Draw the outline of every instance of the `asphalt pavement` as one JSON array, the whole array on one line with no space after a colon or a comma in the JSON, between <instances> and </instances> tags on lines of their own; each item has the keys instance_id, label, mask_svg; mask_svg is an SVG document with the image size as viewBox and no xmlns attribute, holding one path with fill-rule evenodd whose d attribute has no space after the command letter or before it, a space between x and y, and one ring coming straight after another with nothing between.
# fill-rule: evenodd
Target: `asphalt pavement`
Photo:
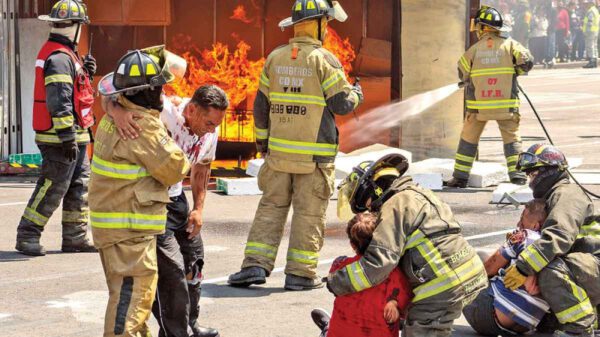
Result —
<instances>
[{"instance_id":1,"label":"asphalt pavement","mask_svg":"<svg viewBox=\"0 0 600 337\"><path fill-rule=\"evenodd\" d=\"M17 224L35 184L0 179L0 245L0 336L73 337L94 337L102 335L103 318L107 297L107 290L98 254L64 254L60 252L61 229L59 212L52 217L43 235L42 241L49 253L44 257L32 258L16 253L14 247ZM218 328L222 337L279 337L318 336L318 331L310 319L311 308L332 309L333 296L325 289L302 292L288 292L283 290L286 240L282 241L275 270L265 285L249 289L237 289L226 286L226 277L240 268L247 234L259 200L259 196L233 197L210 193L206 201L203 235L206 251L201 318L201 324ZM580 170L600 173L600 91L600 70L555 69L551 70L535 70L520 82L536 105L555 141L568 156L585 158ZM492 188L485 189L449 190L438 193L452 208L464 228L465 235L474 246L492 248L501 243L504 232L516 226L521 210L511 206L499 207L490 204ZM325 244L321 254L319 272L325 276L334 257L353 254L344 233L344 224L335 218L335 202L331 202L328 211L328 223ZM491 122L487 128L481 143L481 160L503 162L502 143L495 123ZM522 113L522 133L526 147L543 139L542 131L524 101ZM456 321L454 336L475 336L463 318ZM157 322L151 318L151 325L156 336ZM589 186L596 193L600 192L600 186Z\"/></svg>"}]
</instances>

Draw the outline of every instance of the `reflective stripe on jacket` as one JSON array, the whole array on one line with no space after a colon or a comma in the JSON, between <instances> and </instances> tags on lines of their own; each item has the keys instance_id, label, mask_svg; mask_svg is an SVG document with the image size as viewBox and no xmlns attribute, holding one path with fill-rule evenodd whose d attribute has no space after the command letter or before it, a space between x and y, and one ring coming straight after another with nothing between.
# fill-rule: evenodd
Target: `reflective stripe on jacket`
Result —
<instances>
[{"instance_id":1,"label":"reflective stripe on jacket","mask_svg":"<svg viewBox=\"0 0 600 337\"><path fill-rule=\"evenodd\" d=\"M314 162L326 163L333 162L338 149L338 135L333 114L348 114L358 106L359 100L347 80L340 63L335 56L323 48L320 41L307 37L298 37L290 40L289 44L274 50L269 56L259 79L259 90L254 108L255 126L255 134L259 152L269 152L269 156L275 160L289 162L289 166L299 165L300 161L314 166Z\"/></svg>"},{"instance_id":2,"label":"reflective stripe on jacket","mask_svg":"<svg viewBox=\"0 0 600 337\"><path fill-rule=\"evenodd\" d=\"M594 33L599 31L600 29L600 13L597 7L596 6L592 6L587 12L583 22L583 32L585 33L590 32Z\"/></svg>"},{"instance_id":3,"label":"reflective stripe on jacket","mask_svg":"<svg viewBox=\"0 0 600 337\"><path fill-rule=\"evenodd\" d=\"M158 234L164 232L166 221L166 206L170 201L167 188L183 179L190 167L188 160L182 151L168 135L166 129L160 120L159 111L143 109L120 96L119 102L127 109L140 112L143 116L138 122L142 130L138 139L125 141L121 140L112 119L106 114L98 126L94 148L94 157L91 164L91 176L89 188L89 196L90 218L96 246L101 246L134 237Z\"/></svg>"},{"instance_id":4,"label":"reflective stripe on jacket","mask_svg":"<svg viewBox=\"0 0 600 337\"><path fill-rule=\"evenodd\" d=\"M480 40L474 45L459 59L458 65L461 80L467 83L466 92L466 107L470 112L479 113L478 120L499 120L512 119L513 113L517 113L520 105L516 80L517 76L527 72L533 67L533 58L528 50L515 40L503 38L496 34L489 33L482 36Z\"/></svg>"},{"instance_id":5,"label":"reflective stripe on jacket","mask_svg":"<svg viewBox=\"0 0 600 337\"><path fill-rule=\"evenodd\" d=\"M409 279L415 296L413 302L423 301L440 295L450 302L460 301L479 291L487 286L487 278L482 262L461 234L461 228L454 218L449 206L439 200L432 192L416 186L409 177L397 179L393 187L398 192L383 204L373 238L363 258L334 274L330 284L336 295L343 295L368 289L382 282L393 269L399 266Z\"/></svg>"},{"instance_id":6,"label":"reflective stripe on jacket","mask_svg":"<svg viewBox=\"0 0 600 337\"><path fill-rule=\"evenodd\" d=\"M533 275L539 272L557 257L563 256L570 252L577 239L594 234L599 228L594 222L586 224L586 220L593 216L594 207L591 201L577 185L569 183L567 178L555 184L545 197L548 215L541 228L541 238L530 245L518 256L517 265L520 271L528 275Z\"/></svg>"}]
</instances>

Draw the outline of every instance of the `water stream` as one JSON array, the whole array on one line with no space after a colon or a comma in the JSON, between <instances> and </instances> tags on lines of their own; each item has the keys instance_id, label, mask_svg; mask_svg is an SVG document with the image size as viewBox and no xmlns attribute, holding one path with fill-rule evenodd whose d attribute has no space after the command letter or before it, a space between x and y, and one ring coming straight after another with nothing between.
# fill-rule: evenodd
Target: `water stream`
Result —
<instances>
[{"instance_id":1,"label":"water stream","mask_svg":"<svg viewBox=\"0 0 600 337\"><path fill-rule=\"evenodd\" d=\"M402 121L420 114L436 104L442 101L459 90L458 84L455 83L415 95L399 102L393 102L389 104L372 109L359 117L348 121L340 127L341 131L359 130L359 132L353 132L353 138L359 142L366 141L378 134L382 131L394 127L399 126Z\"/></svg>"}]
</instances>

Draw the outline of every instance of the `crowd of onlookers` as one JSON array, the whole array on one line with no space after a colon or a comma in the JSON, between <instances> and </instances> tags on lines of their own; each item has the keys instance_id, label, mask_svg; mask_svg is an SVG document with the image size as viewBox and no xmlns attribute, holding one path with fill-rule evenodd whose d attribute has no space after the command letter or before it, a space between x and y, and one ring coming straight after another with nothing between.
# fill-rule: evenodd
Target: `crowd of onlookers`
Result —
<instances>
[{"instance_id":1,"label":"crowd of onlookers","mask_svg":"<svg viewBox=\"0 0 600 337\"><path fill-rule=\"evenodd\" d=\"M512 28L510 36L530 49L535 59L536 64L542 64L546 67L552 67L557 62L566 62L591 59L593 55L587 55L584 22L590 6L597 6L596 1L584 0L559 1L549 0L488 0L481 3L497 8L502 14L506 24ZM599 43L597 38L595 44Z\"/></svg>"}]
</instances>

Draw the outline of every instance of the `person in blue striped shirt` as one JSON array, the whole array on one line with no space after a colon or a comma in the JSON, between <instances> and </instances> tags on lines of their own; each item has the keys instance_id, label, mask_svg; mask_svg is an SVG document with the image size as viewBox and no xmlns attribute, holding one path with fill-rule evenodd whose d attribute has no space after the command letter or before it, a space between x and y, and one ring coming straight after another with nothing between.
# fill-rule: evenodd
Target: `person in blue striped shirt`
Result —
<instances>
[{"instance_id":1,"label":"person in blue striped shirt","mask_svg":"<svg viewBox=\"0 0 600 337\"><path fill-rule=\"evenodd\" d=\"M549 312L549 304L541 298L536 276L530 276L522 287L514 291L505 287L503 279L506 268L515 262L521 252L529 245L540 237L540 229L547 216L544 200L534 199L527 204L522 214L516 230L508 234L506 242L493 254L485 260L484 264L491 284L488 289L480 294L478 299L464 309L465 318L480 334L496 336L500 335L529 333L535 331L543 317ZM480 306L476 309L472 306Z\"/></svg>"}]
</instances>

